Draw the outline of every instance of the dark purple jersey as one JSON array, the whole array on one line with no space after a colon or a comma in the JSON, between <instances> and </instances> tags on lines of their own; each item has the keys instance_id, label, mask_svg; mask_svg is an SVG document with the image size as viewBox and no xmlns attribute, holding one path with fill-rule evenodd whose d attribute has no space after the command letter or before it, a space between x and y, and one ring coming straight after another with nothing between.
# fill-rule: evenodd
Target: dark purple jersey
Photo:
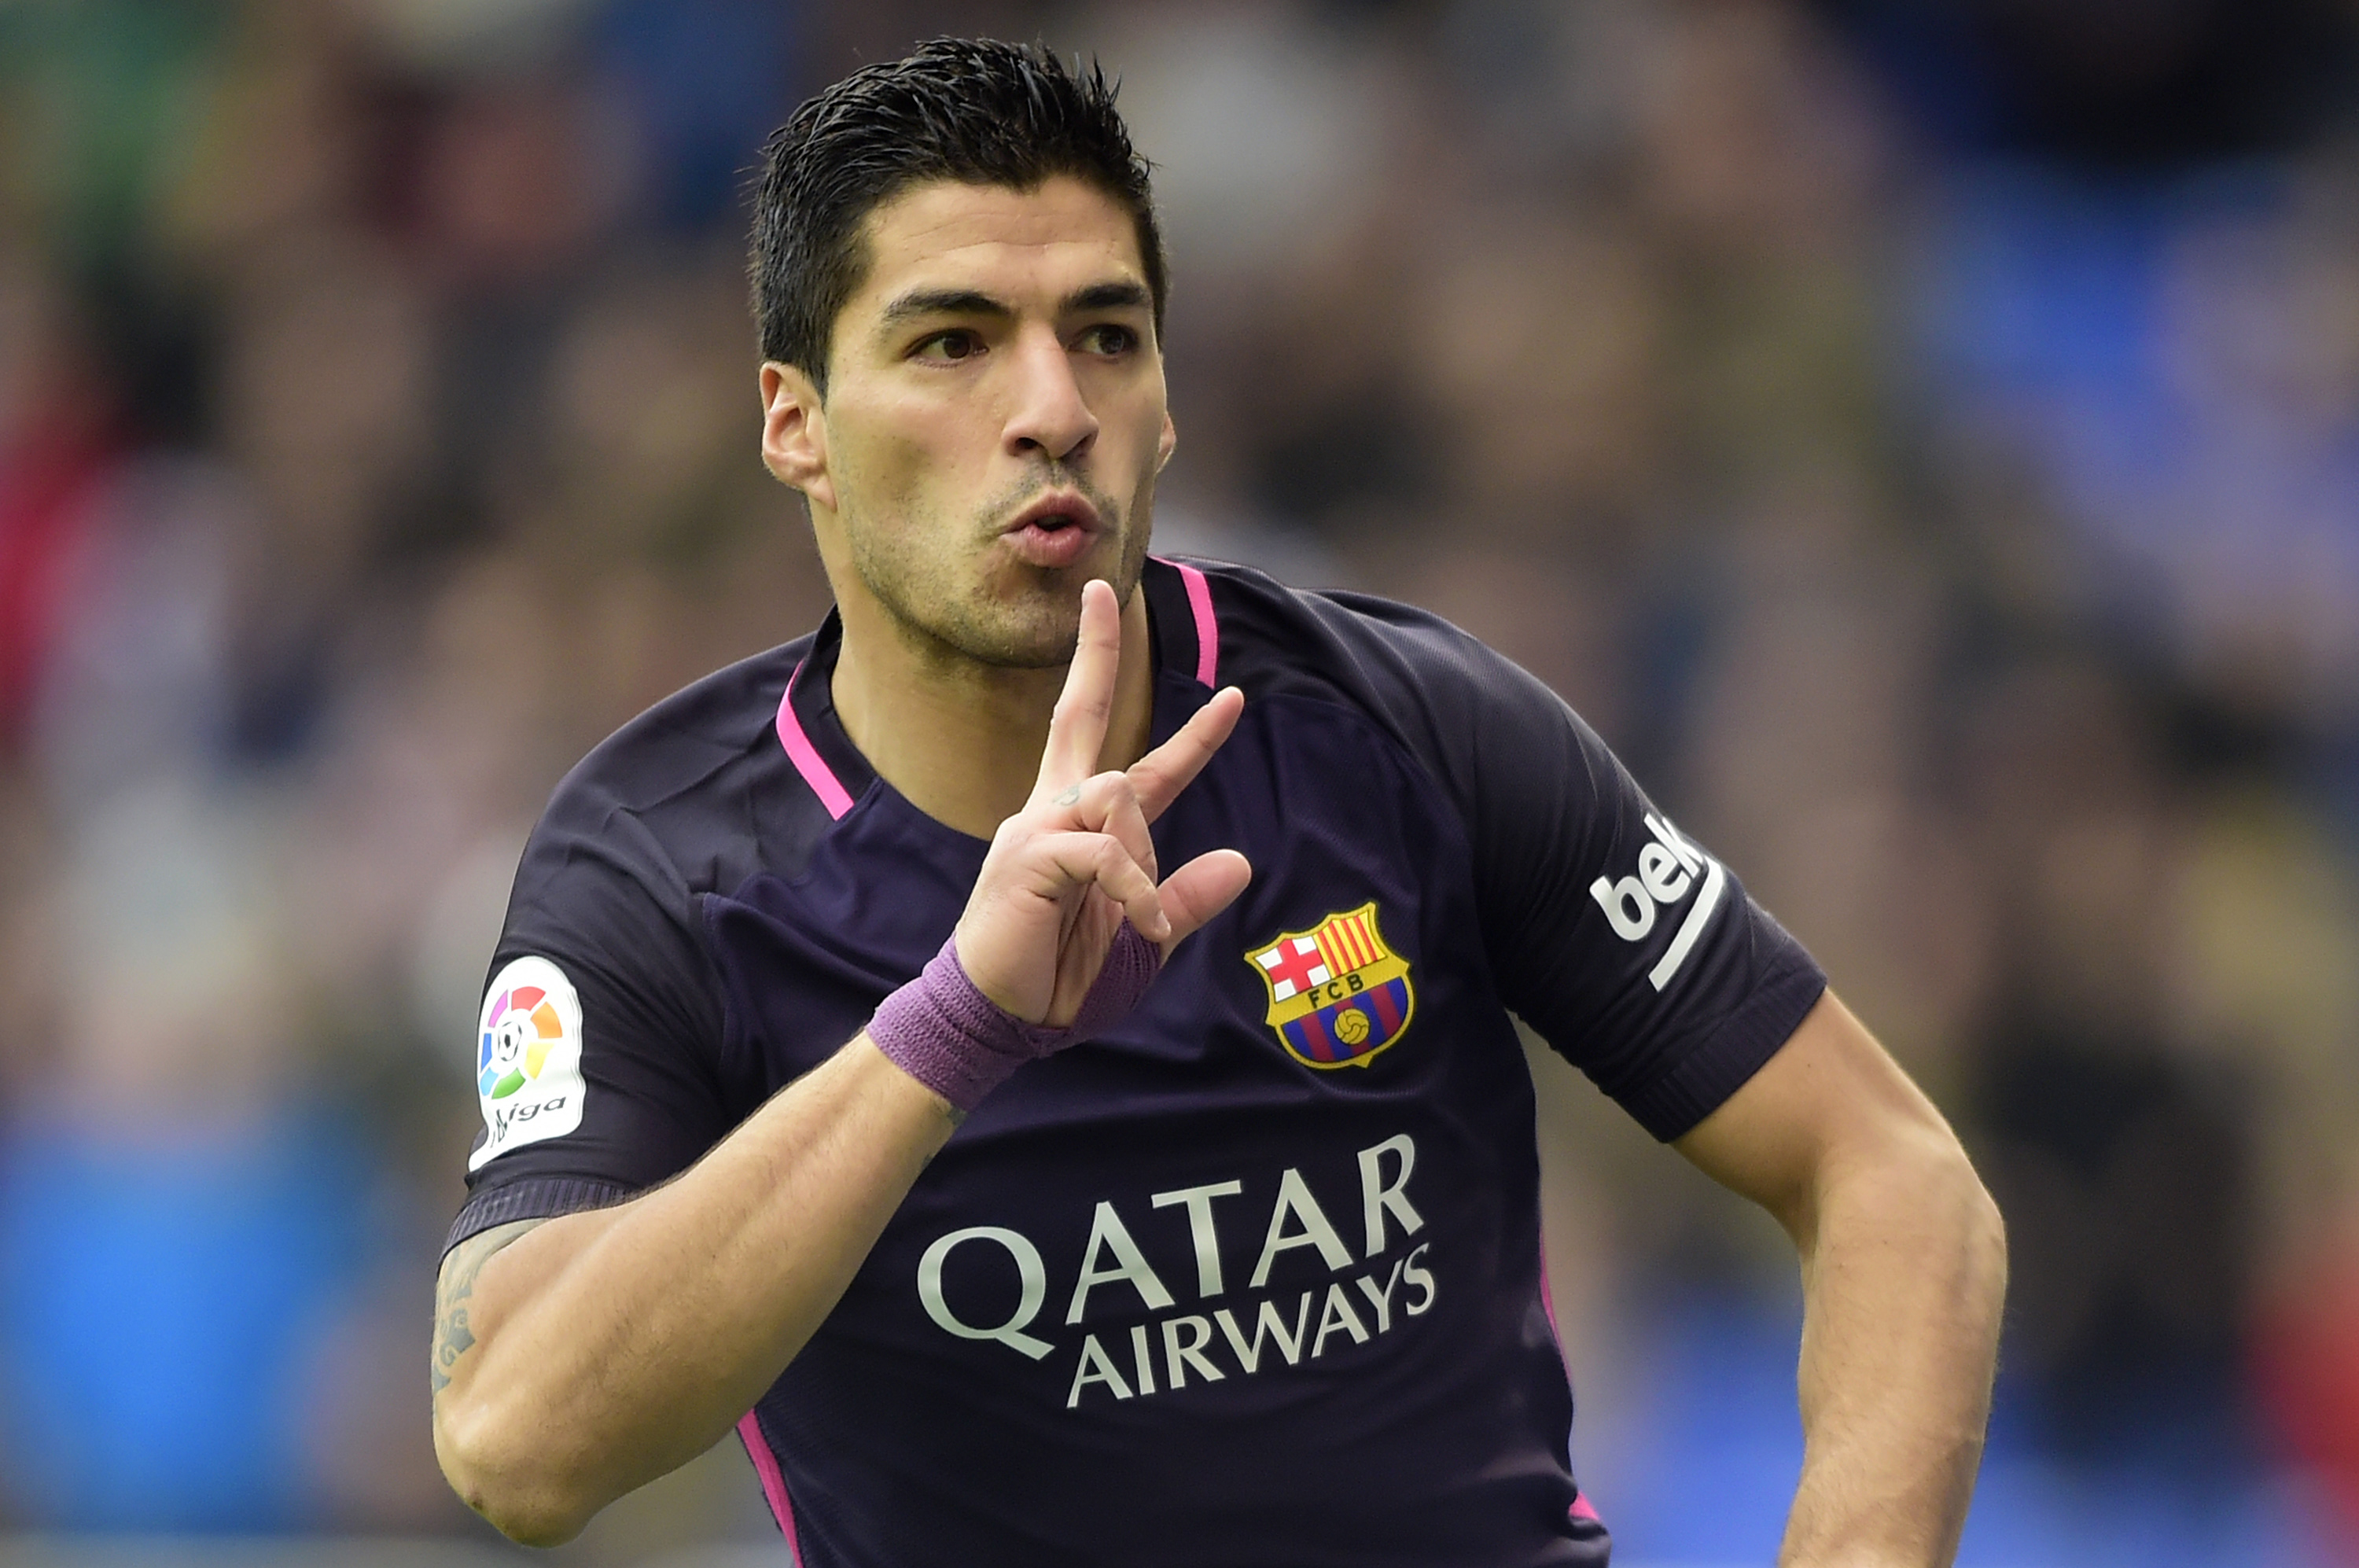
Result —
<instances>
[{"instance_id":1,"label":"dark purple jersey","mask_svg":"<svg viewBox=\"0 0 2359 1568\"><path fill-rule=\"evenodd\" d=\"M1519 1016L1663 1139L1690 1129L1777 1051L1824 988L1819 970L1723 867L1655 811L1595 735L1530 676L1430 615L1359 595L1298 593L1245 569L1152 561L1144 577L1157 662L1153 733L1160 743L1223 683L1247 695L1236 734L1153 829L1161 865L1233 845L1256 870L1245 895L1180 948L1138 1010L1114 1032L1022 1069L979 1106L918 1180L832 1315L740 1427L797 1560L811 1568L914 1568L935 1564L1602 1565L1608 1542L1568 1469L1572 1400L1542 1294L1533 1092L1509 1014ZM495 1224L613 1203L688 1167L772 1094L833 1052L940 948L962 910L987 846L921 814L866 766L834 717L829 682L840 635L833 618L814 636L721 671L650 710L593 752L560 787L523 859L487 1000L478 1063L485 1120L452 1242Z\"/></svg>"}]
</instances>

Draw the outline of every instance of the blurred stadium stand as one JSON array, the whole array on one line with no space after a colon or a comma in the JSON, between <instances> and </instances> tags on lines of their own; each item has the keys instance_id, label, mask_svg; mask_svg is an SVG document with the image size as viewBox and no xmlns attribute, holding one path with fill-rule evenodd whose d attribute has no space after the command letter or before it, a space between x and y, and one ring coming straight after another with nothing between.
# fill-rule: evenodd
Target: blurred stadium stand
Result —
<instances>
[{"instance_id":1,"label":"blurred stadium stand","mask_svg":"<svg viewBox=\"0 0 2359 1568\"><path fill-rule=\"evenodd\" d=\"M473 1128L465 1041L520 840L560 772L614 724L703 670L807 628L827 601L799 513L759 468L736 191L764 133L811 86L940 30L1035 36L1105 59L1158 174L1176 261L1169 360L1181 452L1166 478L1158 541L1419 601L1467 625L1557 685L1803 940L1964 1131L2011 1220L2016 1277L1999 1416L1962 1561L1975 1568L2333 1568L2359 1558L2359 11L2327 0L1275 0L1251 5L987 0L0 0L0 1564L485 1563L515 1558L448 1495L430 1459L422 1367L431 1272ZM1539 1056L1554 1291L1582 1402L1575 1465L1634 1565L1768 1561L1797 1465L1791 1259L1773 1228L1655 1148L1555 1060ZM777 1555L744 1459L728 1448L613 1509L556 1563L716 1568Z\"/></svg>"}]
</instances>

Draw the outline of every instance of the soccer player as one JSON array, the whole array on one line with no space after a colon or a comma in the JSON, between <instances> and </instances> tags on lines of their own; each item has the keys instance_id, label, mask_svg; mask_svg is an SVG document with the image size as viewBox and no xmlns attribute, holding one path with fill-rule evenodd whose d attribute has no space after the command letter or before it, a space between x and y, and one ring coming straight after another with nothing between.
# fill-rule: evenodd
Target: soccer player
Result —
<instances>
[{"instance_id":1,"label":"soccer player","mask_svg":"<svg viewBox=\"0 0 2359 1568\"><path fill-rule=\"evenodd\" d=\"M1777 1214L1800 1250L1808 1301L1799 1377L1808 1447L1784 1558L1794 1564L1931 1564L1953 1553L1981 1446L2005 1263L1998 1218L1950 1130L1725 868L1655 810L1595 735L1533 679L1442 622L1381 600L1293 592L1249 571L1147 555L1155 478L1174 448L1159 350L1166 277L1147 180L1103 82L1030 49L940 40L808 101L768 146L754 241L766 464L806 500L837 607L816 632L707 678L633 721L566 778L525 853L485 1002L478 1065L484 1122L440 1277L433 1431L451 1484L510 1536L545 1543L736 1429L798 1562L814 1568L1005 1564L1603 1564L1608 1537L1568 1467L1572 1401L1542 1290L1533 1096L1512 1012L1691 1161Z\"/></svg>"}]
</instances>

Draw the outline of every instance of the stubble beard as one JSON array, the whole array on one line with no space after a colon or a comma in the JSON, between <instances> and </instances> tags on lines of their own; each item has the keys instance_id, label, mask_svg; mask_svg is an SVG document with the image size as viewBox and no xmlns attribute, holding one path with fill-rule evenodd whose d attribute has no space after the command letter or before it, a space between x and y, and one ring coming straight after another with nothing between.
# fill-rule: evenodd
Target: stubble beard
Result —
<instances>
[{"instance_id":1,"label":"stubble beard","mask_svg":"<svg viewBox=\"0 0 2359 1568\"><path fill-rule=\"evenodd\" d=\"M930 665L1008 670L1059 669L1070 663L1077 645L1083 567L1052 569L992 560L1006 518L1047 488L1071 486L1090 500L1120 551L1109 580L1125 605L1139 581L1148 546L1153 475L1147 474L1127 506L1062 466L1042 471L1012 495L984 506L971 521L947 525L912 517L897 528L857 527L848 529L853 568L907 646ZM929 542L952 536L962 541L955 551Z\"/></svg>"}]
</instances>

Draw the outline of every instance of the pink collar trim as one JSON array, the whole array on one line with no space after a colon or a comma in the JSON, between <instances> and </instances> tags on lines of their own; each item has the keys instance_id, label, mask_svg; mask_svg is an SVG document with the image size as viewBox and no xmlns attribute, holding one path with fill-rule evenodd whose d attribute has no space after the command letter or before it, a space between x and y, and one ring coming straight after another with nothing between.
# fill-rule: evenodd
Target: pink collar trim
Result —
<instances>
[{"instance_id":1,"label":"pink collar trim","mask_svg":"<svg viewBox=\"0 0 2359 1568\"><path fill-rule=\"evenodd\" d=\"M1219 648L1219 632L1207 578L1200 569L1177 561L1165 561L1180 575L1192 614L1198 648L1198 662L1195 677L1200 684L1212 688L1215 683Z\"/></svg>"},{"instance_id":2,"label":"pink collar trim","mask_svg":"<svg viewBox=\"0 0 2359 1568\"><path fill-rule=\"evenodd\" d=\"M777 712L776 731L786 754L833 820L841 820L853 808L853 798L817 750L803 727L791 702L795 686L809 663L807 659L791 675ZM1181 578L1192 615L1198 651L1195 679L1207 688L1215 685L1219 650L1219 630L1207 578L1200 569L1177 561L1167 561Z\"/></svg>"},{"instance_id":3,"label":"pink collar trim","mask_svg":"<svg viewBox=\"0 0 2359 1568\"><path fill-rule=\"evenodd\" d=\"M776 723L777 736L794 766L834 820L840 820L852 809L853 798L817 751L803 728L792 704L793 691L808 662L797 666L779 704Z\"/></svg>"}]
</instances>

